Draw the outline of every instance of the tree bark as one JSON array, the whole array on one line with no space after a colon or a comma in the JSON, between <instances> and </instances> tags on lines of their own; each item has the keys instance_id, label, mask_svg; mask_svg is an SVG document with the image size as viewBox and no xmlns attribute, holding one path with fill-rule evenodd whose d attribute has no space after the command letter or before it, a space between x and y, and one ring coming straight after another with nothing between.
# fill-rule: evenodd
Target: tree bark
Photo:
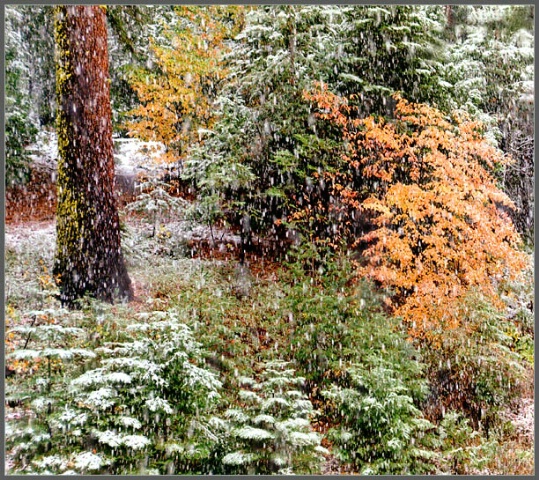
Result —
<instances>
[{"instance_id":1,"label":"tree bark","mask_svg":"<svg viewBox=\"0 0 539 480\"><path fill-rule=\"evenodd\" d=\"M96 6L58 6L55 11L56 68L58 109L57 124L59 157L58 162L58 175L57 240L54 272L59 284L62 303L72 307L78 298L88 295L111 303L115 298L132 299L133 295L130 281L121 251L119 219L114 191L114 169L106 20L104 8Z\"/></svg>"}]
</instances>

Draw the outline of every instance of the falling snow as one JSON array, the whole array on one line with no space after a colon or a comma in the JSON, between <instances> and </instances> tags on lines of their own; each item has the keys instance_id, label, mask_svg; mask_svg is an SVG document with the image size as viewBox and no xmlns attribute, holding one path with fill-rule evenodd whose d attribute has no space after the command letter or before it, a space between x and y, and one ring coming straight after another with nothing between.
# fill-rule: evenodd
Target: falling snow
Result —
<instances>
[{"instance_id":1,"label":"falling snow","mask_svg":"<svg viewBox=\"0 0 539 480\"><path fill-rule=\"evenodd\" d=\"M534 35L532 6L303 5L257 6L27 6L6 6L6 56L5 393L6 474L119 475L357 474L530 475L534 469Z\"/></svg>"}]
</instances>

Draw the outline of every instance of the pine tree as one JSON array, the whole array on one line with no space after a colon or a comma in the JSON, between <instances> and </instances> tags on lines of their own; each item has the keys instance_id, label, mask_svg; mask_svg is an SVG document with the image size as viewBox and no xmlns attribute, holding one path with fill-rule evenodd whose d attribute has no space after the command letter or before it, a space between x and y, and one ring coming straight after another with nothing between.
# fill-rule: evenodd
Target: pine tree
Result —
<instances>
[{"instance_id":1,"label":"pine tree","mask_svg":"<svg viewBox=\"0 0 539 480\"><path fill-rule=\"evenodd\" d=\"M123 298L132 298L132 292L120 245L119 219L114 196L114 172L111 113L108 77L107 35L104 10L99 7L64 7L57 7L55 32L58 51L57 68L58 121L57 125L59 142L57 230L57 245L54 272L60 286L62 302L70 304L87 293L105 301L112 301L116 294Z\"/></svg>"},{"instance_id":2,"label":"pine tree","mask_svg":"<svg viewBox=\"0 0 539 480\"><path fill-rule=\"evenodd\" d=\"M302 93L315 79L325 79L334 51L334 38L330 24L335 7L303 6L265 6L248 9L245 16L245 27L235 39L231 53L227 57L227 65L230 71L229 80L219 99L222 110L222 119L214 126L214 134L208 138L206 144L187 165L189 176L204 185L201 201L211 198L217 199L230 222L240 228L247 245L252 232L271 235L282 243L286 237L288 216L306 195L314 200L325 198L326 193L322 186L313 184L312 173L328 160L321 145L311 145L311 136L314 132L309 103L303 99Z\"/></svg>"},{"instance_id":3,"label":"pine tree","mask_svg":"<svg viewBox=\"0 0 539 480\"><path fill-rule=\"evenodd\" d=\"M24 383L8 385L8 401L22 401L32 416L31 427L26 416L6 422L6 444L14 462L13 471L18 473L65 474L205 473L210 469L212 448L216 441L206 421L218 402L221 385L215 374L206 368L201 359L204 355L201 345L196 342L192 330L179 320L185 313L172 310L141 314L107 341L108 334L101 330L106 342L101 345L97 342L88 348L88 333L96 324L96 317L86 318L87 313L52 309L30 313L39 319L40 324L15 328L8 334L31 339L30 348L18 348L8 357L32 370ZM106 312L103 317L112 325L118 319Z\"/></svg>"},{"instance_id":4,"label":"pine tree","mask_svg":"<svg viewBox=\"0 0 539 480\"><path fill-rule=\"evenodd\" d=\"M533 7L525 6L462 6L453 7L453 23L447 34L448 39L442 75L447 86L445 105L450 108L464 108L476 116L488 121L491 136L495 138L504 152L511 154L516 161L506 169L499 179L507 192L518 208L511 212L511 216L520 233L529 241L533 241L533 210L534 200L533 177L533 105L533 63L534 59L533 40Z\"/></svg>"},{"instance_id":5,"label":"pine tree","mask_svg":"<svg viewBox=\"0 0 539 480\"><path fill-rule=\"evenodd\" d=\"M391 95L397 91L404 92L407 97L413 100L434 102L440 99L442 91L439 82L439 72L440 42L438 38L441 31L443 14L440 7L429 7L410 5L343 6L342 14L343 20L338 24L339 48L340 54L336 60L337 67L329 84L338 92L347 96L358 95L355 103L363 114L389 114L392 106Z\"/></svg>"},{"instance_id":6,"label":"pine tree","mask_svg":"<svg viewBox=\"0 0 539 480\"><path fill-rule=\"evenodd\" d=\"M224 450L228 452L222 459L224 474L271 474L318 473L323 455L329 453L320 445L321 435L313 431L311 420L316 414L312 405L301 388L305 379L298 376L288 362L272 361L264 364L259 381L246 377L239 378L242 387L239 393L240 408L230 408L224 412L224 419L214 419L213 423L220 432Z\"/></svg>"}]
</instances>

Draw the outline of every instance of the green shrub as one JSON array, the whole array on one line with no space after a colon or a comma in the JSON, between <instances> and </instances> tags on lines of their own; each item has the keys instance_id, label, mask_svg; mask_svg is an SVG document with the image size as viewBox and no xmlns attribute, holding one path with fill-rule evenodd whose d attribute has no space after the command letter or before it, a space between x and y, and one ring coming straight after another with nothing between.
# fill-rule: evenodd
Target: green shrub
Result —
<instances>
[{"instance_id":1,"label":"green shrub","mask_svg":"<svg viewBox=\"0 0 539 480\"><path fill-rule=\"evenodd\" d=\"M179 311L140 314L140 323L128 325L122 334L109 332L110 339L89 354L96 356L88 370L81 374L72 369L55 383L35 378L36 389L28 392L29 400L28 408L34 417L30 428L26 426L27 418L23 418L19 425L10 426L5 440L16 461L15 471L49 474L68 473L82 474L91 473L121 474L138 473L203 473L214 439L206 425L207 415L218 400L220 383L214 374L198 365L202 353L189 328L181 320ZM66 348L65 344L49 351L62 359L80 355L87 350ZM33 356L32 351L25 351L24 356ZM18 350L14 355L22 356L24 351ZM48 354L45 349L38 354L42 356Z\"/></svg>"},{"instance_id":2,"label":"green shrub","mask_svg":"<svg viewBox=\"0 0 539 480\"><path fill-rule=\"evenodd\" d=\"M516 350L526 359L529 364L533 366L534 362L534 325L535 321L534 312L534 291L535 287L534 274L534 256L531 251L529 257L529 264L520 277L512 281L506 281L501 286L502 293L501 297L507 306L506 316L510 323L506 322L509 332L516 343Z\"/></svg>"},{"instance_id":3,"label":"green shrub","mask_svg":"<svg viewBox=\"0 0 539 480\"><path fill-rule=\"evenodd\" d=\"M314 258L319 264L311 264L312 255L304 255L305 252L310 253L313 247L300 248L294 262L290 264L288 278L289 288L284 307L288 312L286 320L290 353L309 382L325 387L345 374L347 367L352 364L360 364L374 352L393 364L393 368L401 373L407 382L415 382L420 376L420 369L413 360L416 353L399 330L397 322L383 314L381 297L370 283L358 278L354 273L352 262L345 257L337 257L316 247L319 256Z\"/></svg>"},{"instance_id":4,"label":"green shrub","mask_svg":"<svg viewBox=\"0 0 539 480\"><path fill-rule=\"evenodd\" d=\"M487 441L479 432L473 430L468 419L453 410L445 414L438 427L438 432L441 444L438 471L437 473L462 474L474 474L483 469L493 458L496 452L497 443L493 440Z\"/></svg>"},{"instance_id":5,"label":"green shrub","mask_svg":"<svg viewBox=\"0 0 539 480\"><path fill-rule=\"evenodd\" d=\"M295 375L294 369L290 368L287 362L273 361L265 363L258 382L251 378L244 377L239 380L244 386L239 392L239 405L226 411L223 419L214 419L215 424L219 426L225 454L222 458L222 473L229 474L268 474L319 473L323 454L328 452L320 446L321 435L313 431L310 421L315 413L312 404L301 390L304 379Z\"/></svg>"},{"instance_id":6,"label":"green shrub","mask_svg":"<svg viewBox=\"0 0 539 480\"><path fill-rule=\"evenodd\" d=\"M378 351L377 353L369 356L363 364L353 365L347 370L346 377L348 387L335 386L324 392L325 396L333 402L335 411L339 413L338 426L330 431L329 438L337 447L340 458L346 462L352 463L363 474L421 474L433 470L435 454L432 448L436 445L436 437L433 432L435 426L424 418L419 409L415 406L410 387L390 362L385 361Z\"/></svg>"},{"instance_id":7,"label":"green shrub","mask_svg":"<svg viewBox=\"0 0 539 480\"><path fill-rule=\"evenodd\" d=\"M417 353L406 340L397 323L382 313L380 297L369 284L354 277L352 264L349 259L336 257L318 246L298 249L295 261L290 266L290 292L287 298L290 353L309 382L310 393L320 404L325 422L333 426L329 438L337 448L337 453L342 461L352 464L363 473L422 473L431 470L435 437L428 432L435 428L423 416L418 407L427 394L427 385L421 364L417 359ZM305 254L314 248L317 255Z\"/></svg>"},{"instance_id":8,"label":"green shrub","mask_svg":"<svg viewBox=\"0 0 539 480\"><path fill-rule=\"evenodd\" d=\"M519 343L515 333L513 322L478 293L472 292L462 302L459 315L461 322L457 328L445 328L442 324L429 342L421 345L430 385L430 393L424 407L430 418L440 421L446 411L454 410L462 413L468 418L475 429L484 428L487 434L498 422L498 411L520 396L525 383L526 371L524 358L519 352Z\"/></svg>"},{"instance_id":9,"label":"green shrub","mask_svg":"<svg viewBox=\"0 0 539 480\"><path fill-rule=\"evenodd\" d=\"M283 312L286 317L280 320L286 325L288 336L288 353L298 364L309 385L313 385L330 381L330 377L338 377L356 352L354 344L356 331L353 327L357 316L363 309L370 310L373 306L370 300L368 307L364 300L369 296L350 295L347 284L352 278L351 265L343 259L336 259L325 248L310 243L306 243L295 249L289 255L290 260L283 280L289 284L288 294L284 300Z\"/></svg>"}]
</instances>

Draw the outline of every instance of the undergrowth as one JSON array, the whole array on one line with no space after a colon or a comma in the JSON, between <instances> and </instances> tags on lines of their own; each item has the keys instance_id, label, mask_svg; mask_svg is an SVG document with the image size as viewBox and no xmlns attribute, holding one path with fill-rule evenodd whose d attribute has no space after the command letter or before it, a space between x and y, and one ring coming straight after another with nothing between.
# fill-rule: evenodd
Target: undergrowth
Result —
<instances>
[{"instance_id":1,"label":"undergrowth","mask_svg":"<svg viewBox=\"0 0 539 480\"><path fill-rule=\"evenodd\" d=\"M529 394L534 338L528 305L533 299L529 280L503 286L509 313L497 312L482 297L471 295L462 306L462 329L439 332L439 345L412 344L398 319L384 314L381 293L354 274L352 261L321 250L315 263L310 249L290 253L287 263L274 270L277 279L249 274L249 288L238 296L238 268L230 263L195 259L175 236L153 235L139 223L129 223L124 234L130 273L139 290L136 302L111 306L85 300L78 311L62 310L48 269L52 260L51 242L25 243L6 251L6 342L7 366L15 373L6 379L6 399L11 412L6 423L6 445L12 473L209 474L320 473L329 452L352 472L392 474L507 472L530 473L533 468L532 446L521 440L501 414L520 396Z\"/></svg>"}]
</instances>

